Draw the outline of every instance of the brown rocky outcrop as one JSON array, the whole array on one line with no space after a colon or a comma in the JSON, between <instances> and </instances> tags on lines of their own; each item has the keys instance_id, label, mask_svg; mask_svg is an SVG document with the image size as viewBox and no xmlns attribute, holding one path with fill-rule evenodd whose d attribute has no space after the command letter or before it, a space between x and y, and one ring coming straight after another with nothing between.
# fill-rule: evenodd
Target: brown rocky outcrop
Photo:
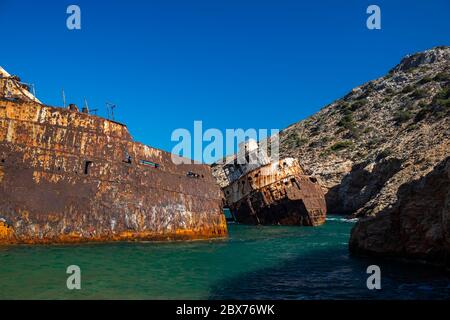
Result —
<instances>
[{"instance_id":1,"label":"brown rocky outcrop","mask_svg":"<svg viewBox=\"0 0 450 320\"><path fill-rule=\"evenodd\" d=\"M450 157L440 163L429 173L425 176L416 180L404 184L399 188L397 196L398 200L392 207L384 209L375 217L368 217L360 219L353 229L349 245L351 251L355 253L420 259L450 267Z\"/></svg>"}]
</instances>

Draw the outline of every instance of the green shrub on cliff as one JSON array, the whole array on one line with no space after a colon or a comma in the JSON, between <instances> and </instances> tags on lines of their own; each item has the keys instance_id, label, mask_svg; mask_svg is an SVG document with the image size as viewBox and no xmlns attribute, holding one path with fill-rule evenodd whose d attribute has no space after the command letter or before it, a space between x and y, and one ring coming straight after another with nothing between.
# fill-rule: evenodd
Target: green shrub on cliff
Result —
<instances>
[{"instance_id":1,"label":"green shrub on cliff","mask_svg":"<svg viewBox=\"0 0 450 320\"><path fill-rule=\"evenodd\" d=\"M440 105L444 105L446 100L448 100L450 97L450 85L445 86L442 90L438 92L434 98Z\"/></svg>"},{"instance_id":2,"label":"green shrub on cliff","mask_svg":"<svg viewBox=\"0 0 450 320\"><path fill-rule=\"evenodd\" d=\"M386 88L385 92L387 93L385 94L391 95L395 93L395 90L391 89L393 88L387 87L389 88Z\"/></svg>"},{"instance_id":3,"label":"green shrub on cliff","mask_svg":"<svg viewBox=\"0 0 450 320\"><path fill-rule=\"evenodd\" d=\"M431 103L427 105L423 104L420 105L421 109L420 110L415 117L414 120L416 123L430 116L436 119L440 119L448 115L450 111L450 86L446 86L440 91L435 95Z\"/></svg>"},{"instance_id":4,"label":"green shrub on cliff","mask_svg":"<svg viewBox=\"0 0 450 320\"><path fill-rule=\"evenodd\" d=\"M429 95L428 94L427 90L423 89L416 89L416 91L415 89L411 95L414 98L420 99L421 98L425 98Z\"/></svg>"},{"instance_id":5,"label":"green shrub on cliff","mask_svg":"<svg viewBox=\"0 0 450 320\"><path fill-rule=\"evenodd\" d=\"M304 138L300 138L299 136L296 136L295 141L295 146L298 147L302 146L308 142L308 139Z\"/></svg>"},{"instance_id":6,"label":"green shrub on cliff","mask_svg":"<svg viewBox=\"0 0 450 320\"><path fill-rule=\"evenodd\" d=\"M412 114L411 112L403 110L398 110L394 115L394 122L395 120L396 124L400 124L407 121L411 119L413 115Z\"/></svg>"},{"instance_id":7,"label":"green shrub on cliff","mask_svg":"<svg viewBox=\"0 0 450 320\"><path fill-rule=\"evenodd\" d=\"M308 139L300 137L299 133L295 132L290 134L286 137L286 142L289 148L297 148L302 146L308 142Z\"/></svg>"},{"instance_id":8,"label":"green shrub on cliff","mask_svg":"<svg viewBox=\"0 0 450 320\"><path fill-rule=\"evenodd\" d=\"M434 80L430 77L425 77L423 78L416 83L421 84L425 84Z\"/></svg>"},{"instance_id":9,"label":"green shrub on cliff","mask_svg":"<svg viewBox=\"0 0 450 320\"><path fill-rule=\"evenodd\" d=\"M414 89L414 87L410 85L406 85L408 86L404 87L402 91L400 92L404 93L408 93L413 91Z\"/></svg>"},{"instance_id":10,"label":"green shrub on cliff","mask_svg":"<svg viewBox=\"0 0 450 320\"><path fill-rule=\"evenodd\" d=\"M445 72L441 72L437 74L433 79L433 80L438 81L450 81L450 74Z\"/></svg>"},{"instance_id":11,"label":"green shrub on cliff","mask_svg":"<svg viewBox=\"0 0 450 320\"><path fill-rule=\"evenodd\" d=\"M330 147L331 150L334 151L339 151L347 148L352 146L354 144L350 141L339 141Z\"/></svg>"},{"instance_id":12,"label":"green shrub on cliff","mask_svg":"<svg viewBox=\"0 0 450 320\"><path fill-rule=\"evenodd\" d=\"M351 105L351 110L354 111L355 111L364 106L367 102L367 100L365 99L361 99L356 101L352 104Z\"/></svg>"},{"instance_id":13,"label":"green shrub on cliff","mask_svg":"<svg viewBox=\"0 0 450 320\"><path fill-rule=\"evenodd\" d=\"M387 148L383 150L377 155L376 160L377 161L381 160L382 159L387 157L393 153L393 151L389 148Z\"/></svg>"},{"instance_id":14,"label":"green shrub on cliff","mask_svg":"<svg viewBox=\"0 0 450 320\"><path fill-rule=\"evenodd\" d=\"M343 115L340 121L338 121L337 125L342 128L344 128L348 130L348 137L351 138L357 139L360 137L361 131L361 130L357 128L351 112Z\"/></svg>"},{"instance_id":15,"label":"green shrub on cliff","mask_svg":"<svg viewBox=\"0 0 450 320\"><path fill-rule=\"evenodd\" d=\"M353 117L352 114L345 114L337 124L338 126L343 127L348 129L349 127L354 125Z\"/></svg>"}]
</instances>

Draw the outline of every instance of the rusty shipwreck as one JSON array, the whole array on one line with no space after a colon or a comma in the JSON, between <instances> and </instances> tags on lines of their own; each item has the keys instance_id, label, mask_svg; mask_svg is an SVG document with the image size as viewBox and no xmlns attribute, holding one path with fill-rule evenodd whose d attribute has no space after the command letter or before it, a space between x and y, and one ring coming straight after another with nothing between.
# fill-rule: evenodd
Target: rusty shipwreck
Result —
<instances>
[{"instance_id":1,"label":"rusty shipwreck","mask_svg":"<svg viewBox=\"0 0 450 320\"><path fill-rule=\"evenodd\" d=\"M237 222L245 224L318 226L325 222L326 214L326 205L324 195L316 178L305 174L297 160L292 158L287 158L271 162L267 155L259 150L257 142L252 139L240 145L238 154L230 158L221 166L213 165L214 174L222 188L225 199L225 204L230 210L233 217ZM236 160L242 156L249 160L254 160L241 164Z\"/></svg>"},{"instance_id":2,"label":"rusty shipwreck","mask_svg":"<svg viewBox=\"0 0 450 320\"><path fill-rule=\"evenodd\" d=\"M211 173L209 166L198 164L187 164L175 165L172 161L171 154L133 141L126 125L90 114L86 108L81 113L75 105L64 108L44 105L30 92L29 87L0 67L0 243L63 243L93 241L195 239L224 237L228 233L222 206L222 194Z\"/></svg>"}]
</instances>

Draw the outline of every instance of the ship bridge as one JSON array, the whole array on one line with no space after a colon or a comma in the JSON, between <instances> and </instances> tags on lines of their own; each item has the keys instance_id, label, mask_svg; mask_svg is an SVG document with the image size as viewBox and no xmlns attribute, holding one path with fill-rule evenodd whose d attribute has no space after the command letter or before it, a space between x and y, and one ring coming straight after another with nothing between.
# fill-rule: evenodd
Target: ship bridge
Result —
<instances>
[{"instance_id":1,"label":"ship bridge","mask_svg":"<svg viewBox=\"0 0 450 320\"><path fill-rule=\"evenodd\" d=\"M30 101L30 100L34 102L41 103L30 90L31 89L31 85L21 82L21 79L17 76L11 75L4 69L0 65L0 98L11 100L25 100Z\"/></svg>"},{"instance_id":2,"label":"ship bridge","mask_svg":"<svg viewBox=\"0 0 450 320\"><path fill-rule=\"evenodd\" d=\"M244 175L262 166L266 165L270 163L270 159L265 151L261 148L259 148L257 141L253 139L248 139L250 140L240 143L237 155L236 155L229 161L223 166L223 170L229 183L231 183L237 180Z\"/></svg>"}]
</instances>

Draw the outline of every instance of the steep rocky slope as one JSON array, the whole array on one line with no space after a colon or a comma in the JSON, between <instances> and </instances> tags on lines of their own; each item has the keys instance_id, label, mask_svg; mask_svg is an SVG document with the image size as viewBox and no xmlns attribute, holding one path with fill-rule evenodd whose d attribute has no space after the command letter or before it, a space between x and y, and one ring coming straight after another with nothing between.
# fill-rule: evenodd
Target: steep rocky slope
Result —
<instances>
[{"instance_id":1,"label":"steep rocky slope","mask_svg":"<svg viewBox=\"0 0 450 320\"><path fill-rule=\"evenodd\" d=\"M384 77L366 83L354 89L344 97L327 106L314 115L283 130L280 135L280 149L282 156L296 156L308 172L319 177L327 193L328 210L333 213L354 214L359 216L374 215L396 201L396 196L399 186L427 174L439 162L449 154L449 123L450 47L437 47L405 58Z\"/></svg>"},{"instance_id":2,"label":"steep rocky slope","mask_svg":"<svg viewBox=\"0 0 450 320\"><path fill-rule=\"evenodd\" d=\"M337 100L310 117L288 127L280 133L280 152L283 157L290 156L298 158L306 172L319 178L326 194L328 212L350 215L367 216L374 215L393 204L397 199L397 189L403 184L424 176L449 154L450 66L450 47L438 47L406 57L385 76L368 82L354 89L341 99ZM221 175L220 165L212 167L218 181L222 186L226 183Z\"/></svg>"}]
</instances>

